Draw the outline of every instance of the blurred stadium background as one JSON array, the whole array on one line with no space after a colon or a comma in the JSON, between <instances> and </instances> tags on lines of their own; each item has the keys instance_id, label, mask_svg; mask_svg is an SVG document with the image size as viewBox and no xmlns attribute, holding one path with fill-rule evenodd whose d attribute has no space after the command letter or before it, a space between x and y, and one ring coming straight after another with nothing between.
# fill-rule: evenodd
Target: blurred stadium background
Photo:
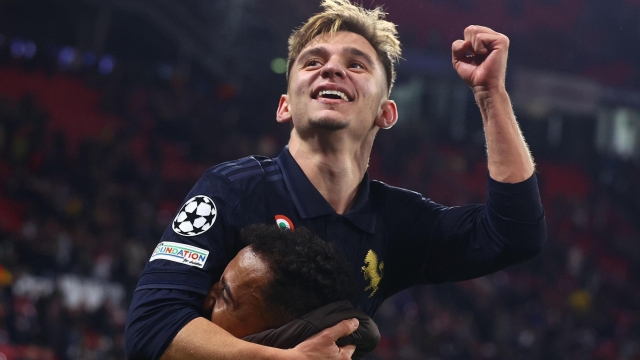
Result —
<instances>
[{"instance_id":1,"label":"blurred stadium background","mask_svg":"<svg viewBox=\"0 0 640 360\"><path fill-rule=\"evenodd\" d=\"M319 9L317 0L0 0L0 359L123 359L123 329L127 308L140 271L186 193L209 165L251 154L276 155L288 139L288 126L277 126L274 116L279 95L285 91L284 63L288 33ZM385 5L391 21L396 21L405 50L393 96L400 106L400 122L393 130L380 132L369 166L374 178L418 191L436 201L450 205L484 202L486 175L481 121L470 90L458 79L450 64L449 46L468 24L484 24L511 37L508 86L519 121L536 159L549 229L549 244L535 260L477 280L409 289L388 300L375 316L384 337L371 359L640 359L640 144L640 0L375 0L373 5Z\"/></svg>"}]
</instances>

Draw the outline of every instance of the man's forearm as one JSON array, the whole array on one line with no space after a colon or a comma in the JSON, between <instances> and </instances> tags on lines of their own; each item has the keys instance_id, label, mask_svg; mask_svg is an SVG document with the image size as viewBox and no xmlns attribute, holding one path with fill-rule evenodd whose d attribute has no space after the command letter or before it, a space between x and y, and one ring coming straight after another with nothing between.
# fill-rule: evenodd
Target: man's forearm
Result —
<instances>
[{"instance_id":1,"label":"man's forearm","mask_svg":"<svg viewBox=\"0 0 640 360\"><path fill-rule=\"evenodd\" d=\"M302 360L346 360L351 358L355 350L355 345L336 346L337 339L349 335L358 328L358 319L352 319L344 320L337 324L320 332L301 343L294 348L285 350L250 343L236 338L221 328L201 317L192 320L180 330L162 356L161 360L185 359L190 360L215 360L220 359L231 360L235 359Z\"/></svg>"},{"instance_id":2,"label":"man's forearm","mask_svg":"<svg viewBox=\"0 0 640 360\"><path fill-rule=\"evenodd\" d=\"M464 29L464 39L455 40L452 45L452 63L459 76L473 89L476 101L480 109L484 124L488 156L488 165L491 178L497 181L505 183L517 183L526 180L533 174L534 164L515 118L508 95L505 89L506 70L509 44L508 37L487 27L472 25Z\"/></svg>"},{"instance_id":3,"label":"man's forearm","mask_svg":"<svg viewBox=\"0 0 640 360\"><path fill-rule=\"evenodd\" d=\"M487 145L488 167L491 178L497 181L505 183L516 183L526 180L534 173L534 163L516 120L508 94L504 88L485 91L476 91L474 95L481 112L483 120Z\"/></svg>"},{"instance_id":4,"label":"man's forearm","mask_svg":"<svg viewBox=\"0 0 640 360\"><path fill-rule=\"evenodd\" d=\"M236 338L218 326L201 317L193 320L183 327L172 341L162 356L160 360L192 360L241 359L288 359L286 350L272 348L251 343Z\"/></svg>"}]
</instances>

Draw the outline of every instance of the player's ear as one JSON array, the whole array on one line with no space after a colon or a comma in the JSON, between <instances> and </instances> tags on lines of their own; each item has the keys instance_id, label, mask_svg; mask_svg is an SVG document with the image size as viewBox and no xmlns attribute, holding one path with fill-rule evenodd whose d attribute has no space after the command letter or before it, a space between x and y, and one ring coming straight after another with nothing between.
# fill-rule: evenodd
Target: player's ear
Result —
<instances>
[{"instance_id":1,"label":"player's ear","mask_svg":"<svg viewBox=\"0 0 640 360\"><path fill-rule=\"evenodd\" d=\"M277 120L279 123L283 123L291 121L292 117L290 111L290 109L289 98L287 94L283 94L280 99L277 111Z\"/></svg>"},{"instance_id":2,"label":"player's ear","mask_svg":"<svg viewBox=\"0 0 640 360\"><path fill-rule=\"evenodd\" d=\"M398 113L396 103L392 100L384 100L384 101L380 109L379 115L376 119L376 125L381 128L386 129L390 128L397 122L398 118Z\"/></svg>"}]
</instances>

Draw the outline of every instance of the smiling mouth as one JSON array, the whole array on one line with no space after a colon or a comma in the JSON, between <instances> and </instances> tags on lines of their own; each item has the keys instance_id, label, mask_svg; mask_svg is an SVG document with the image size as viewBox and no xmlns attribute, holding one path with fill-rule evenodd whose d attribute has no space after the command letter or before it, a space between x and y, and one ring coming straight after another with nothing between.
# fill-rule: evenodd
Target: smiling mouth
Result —
<instances>
[{"instance_id":1,"label":"smiling mouth","mask_svg":"<svg viewBox=\"0 0 640 360\"><path fill-rule=\"evenodd\" d=\"M347 102L348 102L352 101L347 97L347 95L341 91L337 90L322 90L313 98L316 99L321 98L339 100L343 100Z\"/></svg>"}]
</instances>

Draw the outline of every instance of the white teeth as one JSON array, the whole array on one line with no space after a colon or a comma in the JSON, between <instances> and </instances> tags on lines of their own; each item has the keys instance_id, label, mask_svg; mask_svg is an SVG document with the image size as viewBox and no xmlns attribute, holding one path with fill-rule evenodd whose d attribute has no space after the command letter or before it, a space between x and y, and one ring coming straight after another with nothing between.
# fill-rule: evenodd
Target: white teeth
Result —
<instances>
[{"instance_id":1,"label":"white teeth","mask_svg":"<svg viewBox=\"0 0 640 360\"><path fill-rule=\"evenodd\" d=\"M348 101L349 101L348 97L343 92L336 90L323 90L319 92L318 96L329 95L335 95L340 96L343 100Z\"/></svg>"}]
</instances>

